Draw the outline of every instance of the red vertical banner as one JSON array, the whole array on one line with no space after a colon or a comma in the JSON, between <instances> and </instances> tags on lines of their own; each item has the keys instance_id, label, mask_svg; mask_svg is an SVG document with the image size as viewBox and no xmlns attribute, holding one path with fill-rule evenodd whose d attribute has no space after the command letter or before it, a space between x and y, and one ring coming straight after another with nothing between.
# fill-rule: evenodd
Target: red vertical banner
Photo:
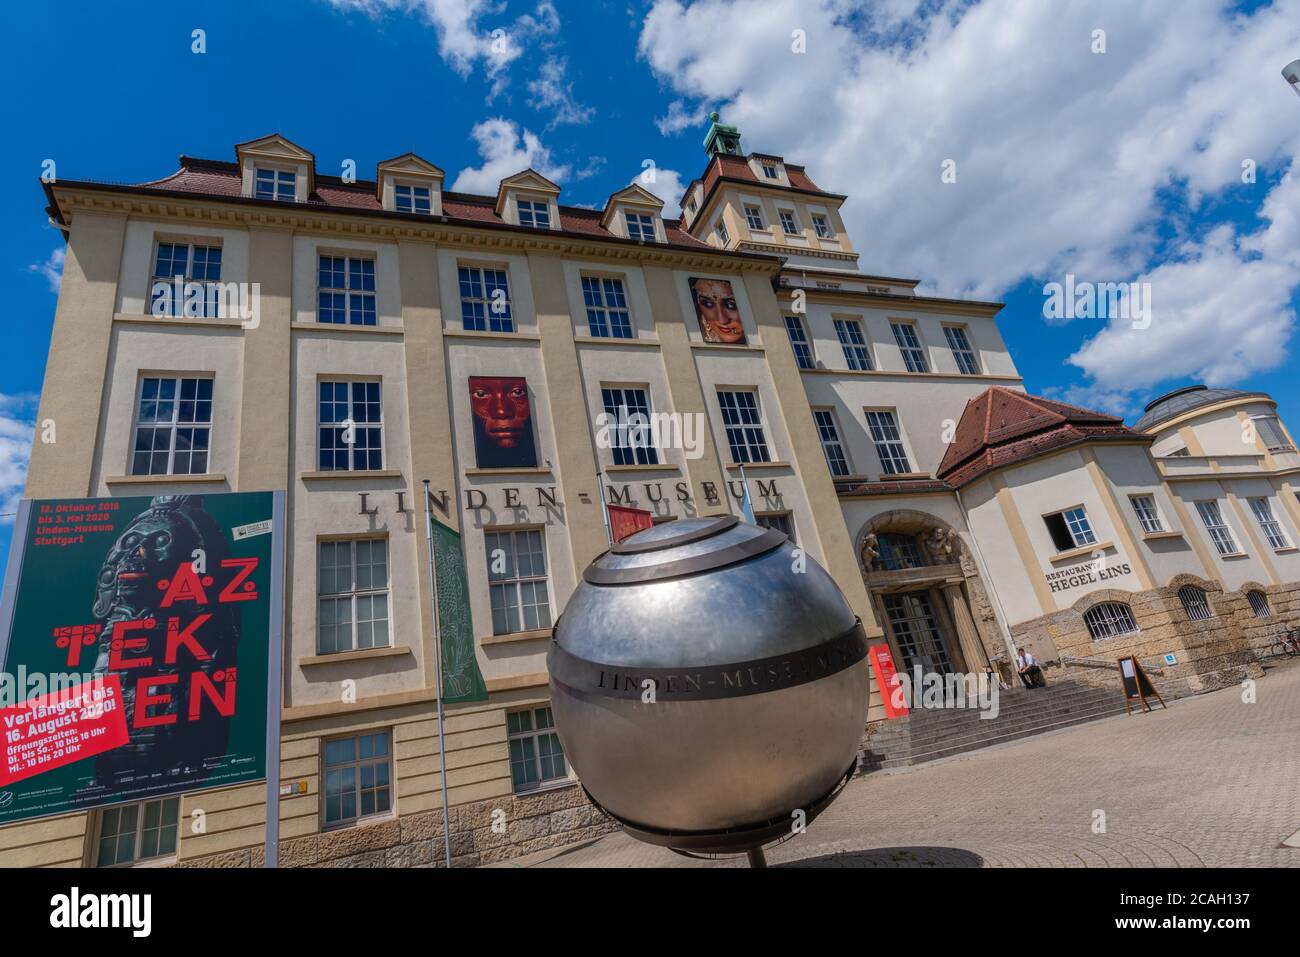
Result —
<instances>
[{"instance_id":1,"label":"red vertical banner","mask_svg":"<svg viewBox=\"0 0 1300 957\"><path fill-rule=\"evenodd\" d=\"M899 677L896 672L888 645L883 643L869 646L868 655L882 698L887 717L888 719L909 715L909 709L896 690L899 684Z\"/></svg>"},{"instance_id":2,"label":"red vertical banner","mask_svg":"<svg viewBox=\"0 0 1300 957\"><path fill-rule=\"evenodd\" d=\"M617 543L639 531L653 526L652 514L650 511L623 506L609 505L607 508L613 541Z\"/></svg>"}]
</instances>

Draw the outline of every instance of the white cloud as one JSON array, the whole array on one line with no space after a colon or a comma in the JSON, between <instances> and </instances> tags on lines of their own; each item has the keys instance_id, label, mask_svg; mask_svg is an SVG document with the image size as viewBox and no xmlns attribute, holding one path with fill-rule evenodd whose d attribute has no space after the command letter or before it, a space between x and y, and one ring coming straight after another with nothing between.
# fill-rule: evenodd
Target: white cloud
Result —
<instances>
[{"instance_id":1,"label":"white cloud","mask_svg":"<svg viewBox=\"0 0 1300 957\"><path fill-rule=\"evenodd\" d=\"M593 108L580 105L573 96L573 83L566 82L567 60L551 55L540 68L538 77L528 83L529 105L541 111L550 111L553 115L547 127L548 130L563 124L586 125L595 113Z\"/></svg>"},{"instance_id":2,"label":"white cloud","mask_svg":"<svg viewBox=\"0 0 1300 957\"><path fill-rule=\"evenodd\" d=\"M8 395L0 393L0 526L11 524L25 485L28 460L33 439L36 396L28 394Z\"/></svg>"},{"instance_id":3,"label":"white cloud","mask_svg":"<svg viewBox=\"0 0 1300 957\"><path fill-rule=\"evenodd\" d=\"M708 115L707 105L701 104L693 108L689 107L683 100L678 99L671 102L666 115L655 120L656 125L661 135L666 136L674 135L692 127L699 126L703 124Z\"/></svg>"},{"instance_id":4,"label":"white cloud","mask_svg":"<svg viewBox=\"0 0 1300 957\"><path fill-rule=\"evenodd\" d=\"M552 0L541 0L532 13L517 17L513 23L482 25L480 20L501 13L503 6L491 0L327 0L334 8L364 13L374 19L391 12L420 15L437 30L439 55L462 77L467 77L480 61L493 83L491 97L502 91L507 83L506 68L521 56L526 45L536 38L556 34L561 26Z\"/></svg>"},{"instance_id":5,"label":"white cloud","mask_svg":"<svg viewBox=\"0 0 1300 957\"><path fill-rule=\"evenodd\" d=\"M1155 284L1157 320L1143 337L1106 329L1077 351L1073 361L1093 379L1094 392L1112 398L1158 379L1197 373L1222 382L1274 365L1293 328L1288 296L1300 277L1278 238L1300 212L1276 200L1272 227L1251 238L1223 232L1187 237L1166 256L1160 233L1170 192L1195 208L1241 182L1242 161L1253 158L1264 174L1300 152L1300 107L1279 74L1300 48L1300 0L1280 0L1247 16L1223 12L1225 3L1134 4L1123 0L1070 4L993 0L969 7L963 0L893 0L866 10L848 0L702 0L687 7L677 0L656 0L643 22L639 53L669 90L689 103L720 103L723 120L742 129L746 148L774 152L805 165L819 186L850 195L843 212L867 271L923 278L927 289L950 295L996 296L1024 279L1122 281L1142 274ZM793 29L806 31L806 54L791 52ZM1095 29L1106 30L1107 53L1090 51ZM941 183L942 163L956 161L957 183ZM1187 218L1174 216L1173 226L1186 232Z\"/></svg>"},{"instance_id":6,"label":"white cloud","mask_svg":"<svg viewBox=\"0 0 1300 957\"><path fill-rule=\"evenodd\" d=\"M572 173L569 165L554 163L549 151L535 134L502 117L481 121L472 128L471 135L476 142L483 165L462 170L450 188L454 191L495 195L501 180L530 167L558 184L563 182Z\"/></svg>"},{"instance_id":7,"label":"white cloud","mask_svg":"<svg viewBox=\"0 0 1300 957\"><path fill-rule=\"evenodd\" d=\"M63 271L66 250L66 246L59 246L53 250L44 262L31 264L27 267L29 272L36 273L44 277L48 284L50 292L58 294Z\"/></svg>"}]
</instances>

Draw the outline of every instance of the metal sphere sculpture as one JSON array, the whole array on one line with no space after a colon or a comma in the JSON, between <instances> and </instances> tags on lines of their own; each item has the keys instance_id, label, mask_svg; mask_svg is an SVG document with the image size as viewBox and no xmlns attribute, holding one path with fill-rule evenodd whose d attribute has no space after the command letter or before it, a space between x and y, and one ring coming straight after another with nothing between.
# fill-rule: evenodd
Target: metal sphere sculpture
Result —
<instances>
[{"instance_id":1,"label":"metal sphere sculpture","mask_svg":"<svg viewBox=\"0 0 1300 957\"><path fill-rule=\"evenodd\" d=\"M751 851L791 833L795 819L809 821L828 805L853 772L866 718L869 683L864 630L831 577L778 531L754 526L730 516L676 521L644 530L616 545L590 565L557 624L548 656L553 713L562 745L590 798L636 838L680 850L707 853Z\"/></svg>"}]
</instances>

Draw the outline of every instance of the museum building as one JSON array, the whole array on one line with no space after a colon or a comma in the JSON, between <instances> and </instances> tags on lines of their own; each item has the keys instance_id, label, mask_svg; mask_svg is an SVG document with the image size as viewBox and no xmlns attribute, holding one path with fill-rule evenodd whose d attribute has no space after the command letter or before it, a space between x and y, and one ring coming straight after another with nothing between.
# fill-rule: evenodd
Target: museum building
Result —
<instances>
[{"instance_id":1,"label":"museum building","mask_svg":"<svg viewBox=\"0 0 1300 957\"><path fill-rule=\"evenodd\" d=\"M888 644L898 671L1003 673L1017 644L1086 679L1125 653L1156 665L1172 689L1191 694L1260 673L1256 655L1283 623L1300 618L1296 448L1268 395L1192 386L1155 400L1137 424L1027 394L995 321L1002 304L922 296L913 280L862 273L836 195L780 156L742 152L739 133L714 118L706 139L707 167L687 188L678 220L640 183L614 193L599 210L561 204L561 188L531 169L503 179L494 197L444 191L442 169L411 152L379 163L372 182L323 174L311 153L277 134L236 145L234 162L182 156L175 174L139 186L67 180L45 183L51 221L67 234L67 252L38 420L57 422L57 442L34 442L25 497L35 499L284 490L288 499L280 827L281 864L431 864L440 856L442 787L422 480L430 480L433 517L462 535L477 667L487 700L448 704L444 729L453 854L457 864L487 863L594 836L612 828L577 786L552 726L545 661L552 626L586 566L609 546L602 502L650 510L655 522L739 512L747 486L757 521L781 530L833 575L873 642ZM263 852L264 788L254 784L0 827L0 864L89 866L156 864L257 866ZM164 289L178 278L202 291L218 283L253 289L253 312L235 316ZM671 442L603 425L630 411L676 423Z\"/></svg>"}]
</instances>

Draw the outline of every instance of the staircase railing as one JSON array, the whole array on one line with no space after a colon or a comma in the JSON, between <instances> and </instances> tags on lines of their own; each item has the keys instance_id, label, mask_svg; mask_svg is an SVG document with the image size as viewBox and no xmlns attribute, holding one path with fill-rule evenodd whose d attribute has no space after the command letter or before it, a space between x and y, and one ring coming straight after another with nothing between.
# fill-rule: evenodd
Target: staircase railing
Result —
<instances>
[{"instance_id":1,"label":"staircase railing","mask_svg":"<svg viewBox=\"0 0 1300 957\"><path fill-rule=\"evenodd\" d=\"M1063 667L1073 666L1096 668L1103 668L1118 671L1118 662L1113 659L1094 657L1085 657L1062 655L1060 660ZM1144 671L1149 674L1163 675L1164 671L1161 666L1145 663L1141 663Z\"/></svg>"}]
</instances>

